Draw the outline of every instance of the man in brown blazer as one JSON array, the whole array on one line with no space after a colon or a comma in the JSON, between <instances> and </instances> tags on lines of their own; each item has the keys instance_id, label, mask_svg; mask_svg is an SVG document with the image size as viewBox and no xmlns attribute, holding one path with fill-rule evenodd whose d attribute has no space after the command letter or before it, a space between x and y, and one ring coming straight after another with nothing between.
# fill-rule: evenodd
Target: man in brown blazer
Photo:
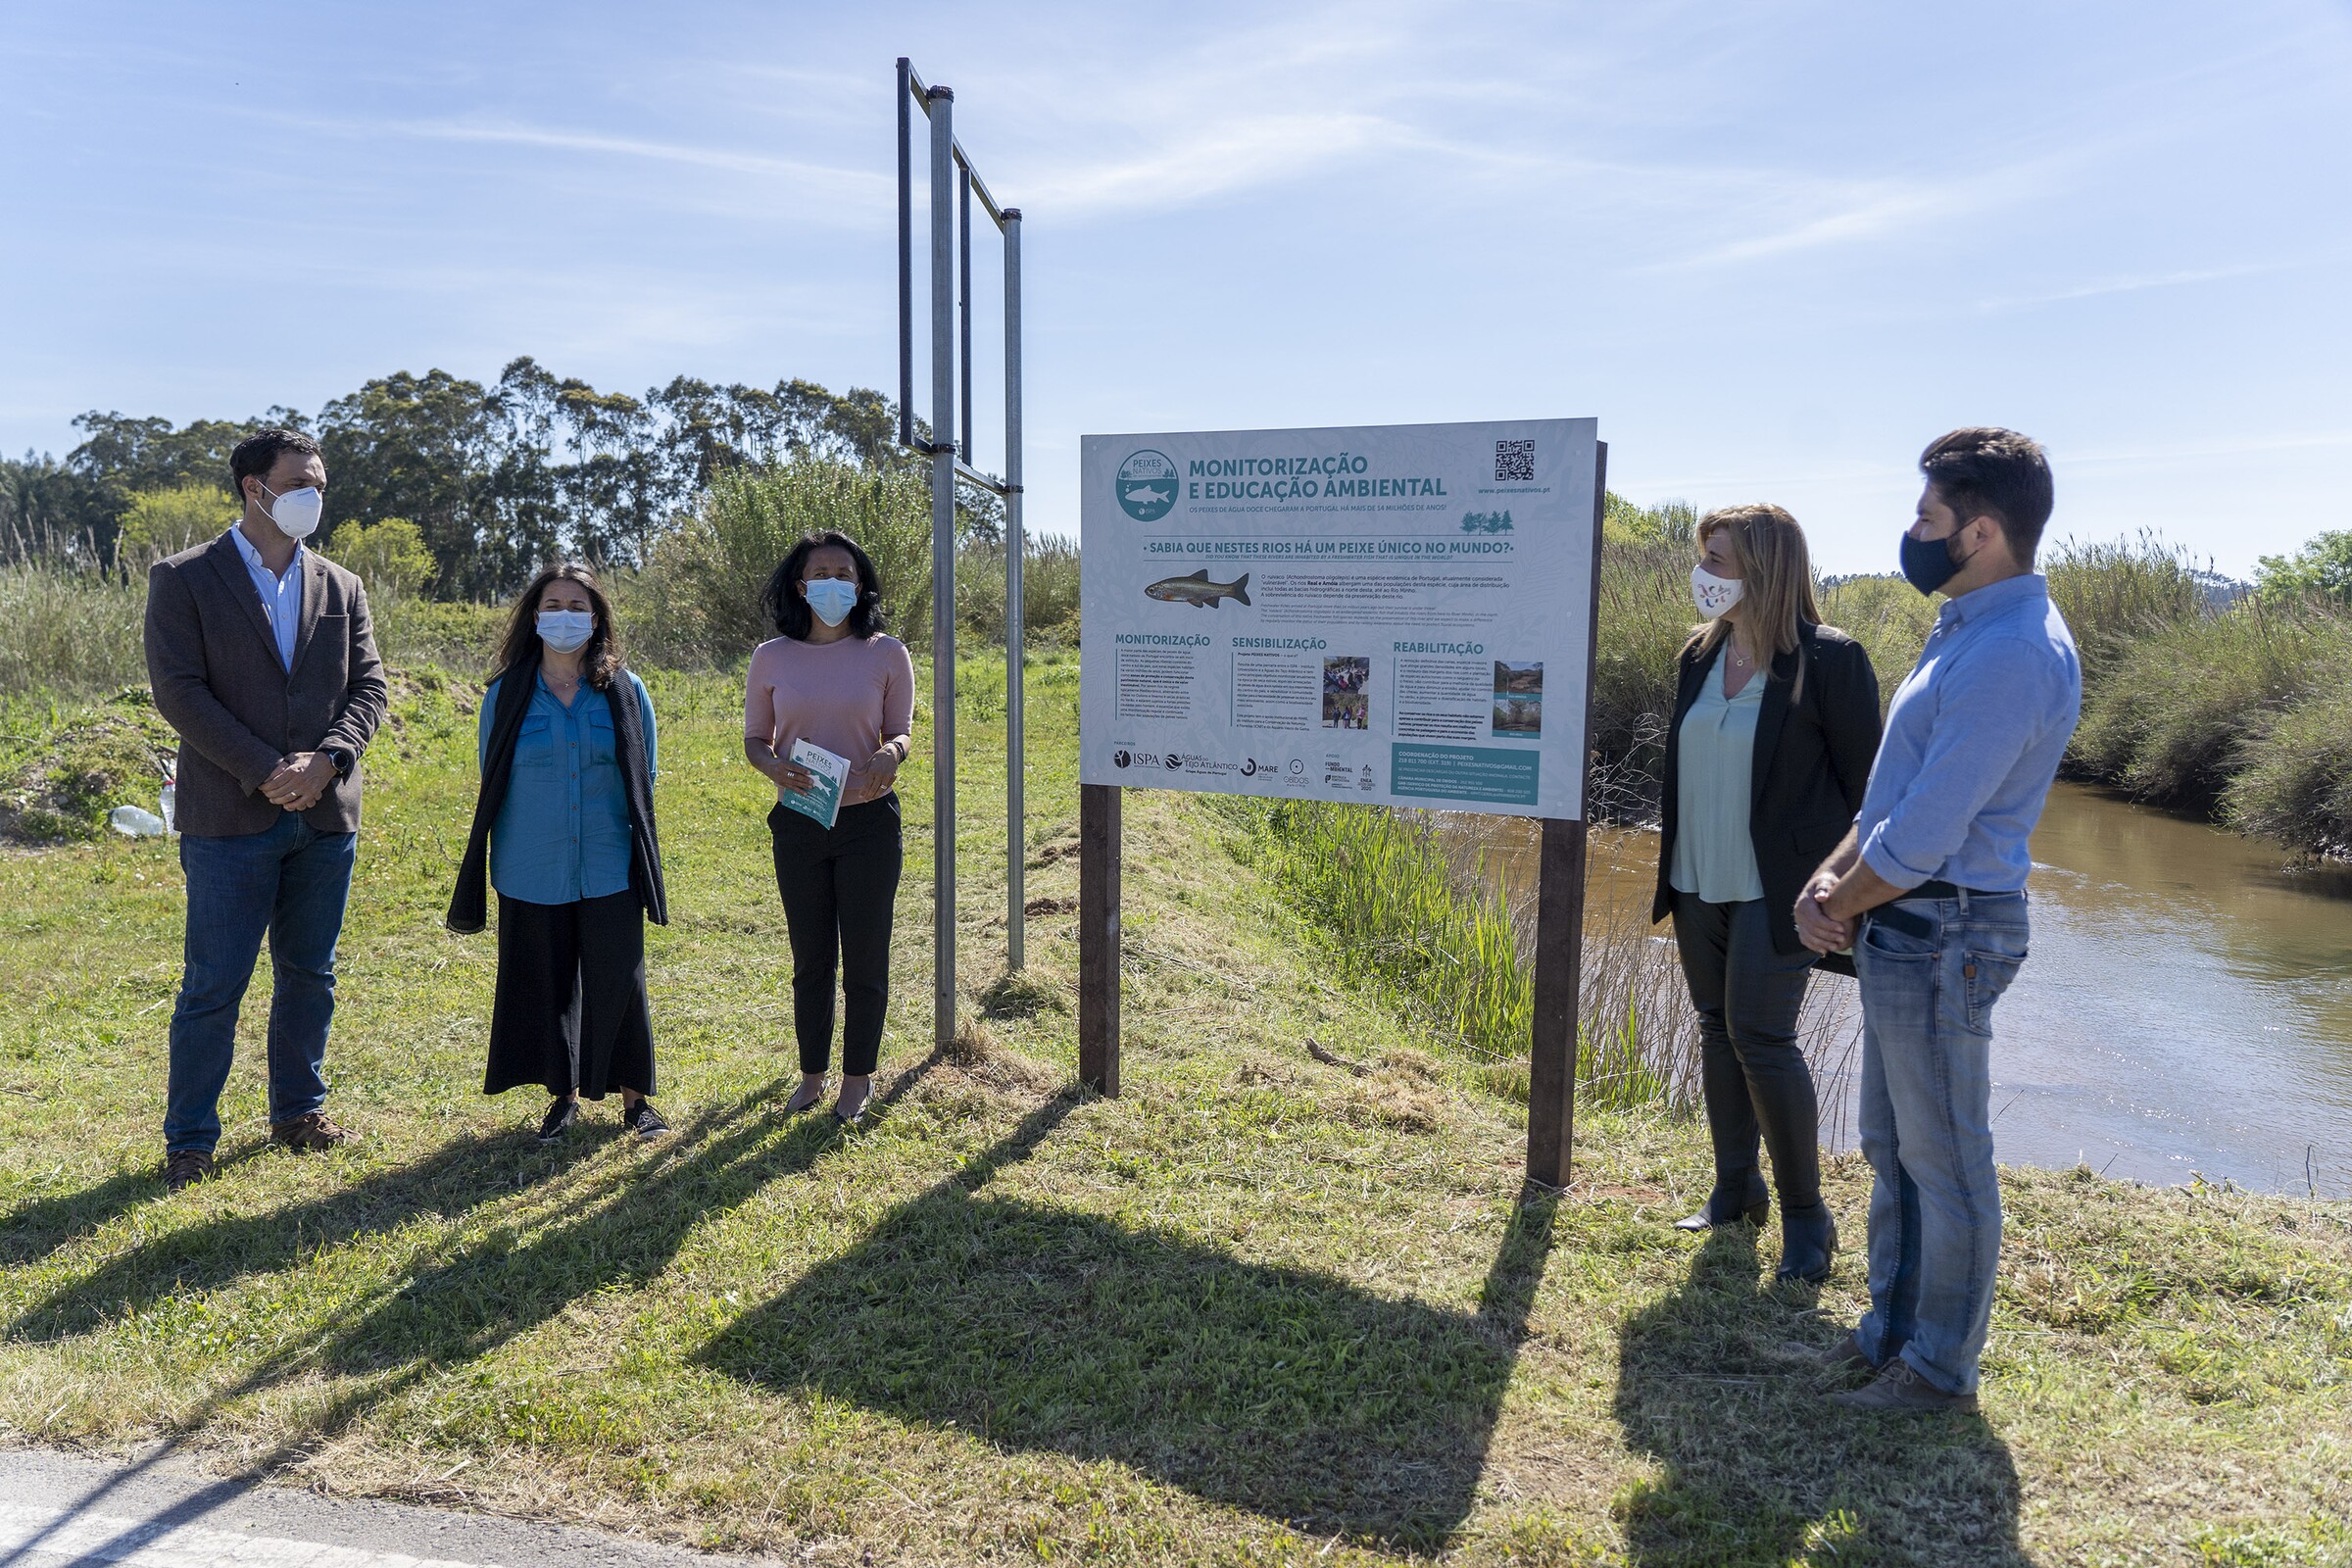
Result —
<instances>
[{"instance_id":1,"label":"man in brown blazer","mask_svg":"<svg viewBox=\"0 0 2352 1568\"><path fill-rule=\"evenodd\" d=\"M238 1011L266 934L275 976L268 1037L271 1142L300 1152L332 1148L353 1136L324 1115L323 1055L333 1007L334 961L354 862L362 791L360 759L386 712L387 691L365 593L358 576L302 546L319 518L327 476L316 441L297 431L270 428L242 441L231 454L231 480L245 501L242 517L224 536L157 564L150 572L144 645L155 704L180 736L175 812L187 888L183 976L171 1024L165 1178L174 1192L210 1175L220 1128L217 1103L231 1064Z\"/></svg>"}]
</instances>

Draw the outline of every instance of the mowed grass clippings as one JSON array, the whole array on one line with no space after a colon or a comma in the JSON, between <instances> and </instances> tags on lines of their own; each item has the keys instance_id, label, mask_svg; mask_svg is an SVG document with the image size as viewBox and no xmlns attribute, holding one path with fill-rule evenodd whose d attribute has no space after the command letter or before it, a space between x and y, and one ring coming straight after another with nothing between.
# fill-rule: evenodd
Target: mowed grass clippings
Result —
<instances>
[{"instance_id":1,"label":"mowed grass clippings","mask_svg":"<svg viewBox=\"0 0 2352 1568\"><path fill-rule=\"evenodd\" d=\"M739 762L739 693L724 679L655 674L674 924L650 943L663 1106L678 1134L653 1146L620 1137L610 1101L564 1145L535 1144L536 1096L478 1094L495 944L439 925L474 786L466 685L413 678L376 752L329 1063L335 1110L367 1135L350 1151L299 1158L264 1149L264 969L248 1002L219 1180L172 1199L155 1178L167 1018L177 974L182 885L169 846L122 841L0 857L0 1083L15 1134L0 1151L0 1426L10 1441L118 1448L161 1435L210 1461L326 1489L603 1524L699 1544L847 1561L1352 1562L2343 1562L2352 1504L2352 1239L2342 1205L2011 1172L2009 1242L1982 1418L1858 1419L1831 1409L1782 1347L1831 1344L1861 1303L1853 1255L1822 1294L1770 1286L1777 1241L1731 1232L1699 1247L1667 1227L1707 1189L1703 1131L1656 1112L1586 1115L1571 1192L1521 1205L1522 1108L1481 1089L1480 1062L1318 965L1329 940L1226 848L1231 828L1191 798L1136 791L1126 802L1125 1095L1108 1102L1069 1092L1075 1061L1075 662L1030 670L1029 970L1004 973L1002 672L962 670L959 1026L950 1050L930 1046L928 761L906 770L908 868L879 1105L861 1132L779 1111L793 1073L786 949L766 853L764 785ZM1851 1156L1831 1162L1831 1197L1858 1250L1868 1171Z\"/></svg>"}]
</instances>

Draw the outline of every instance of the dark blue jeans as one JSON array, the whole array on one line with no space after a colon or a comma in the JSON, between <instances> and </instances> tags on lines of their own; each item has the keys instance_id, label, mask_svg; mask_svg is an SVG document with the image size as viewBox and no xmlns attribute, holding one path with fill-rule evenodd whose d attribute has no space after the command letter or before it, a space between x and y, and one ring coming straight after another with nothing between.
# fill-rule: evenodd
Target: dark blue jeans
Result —
<instances>
[{"instance_id":1,"label":"dark blue jeans","mask_svg":"<svg viewBox=\"0 0 2352 1568\"><path fill-rule=\"evenodd\" d=\"M1875 1173L1868 1231L1870 1308L1856 1328L1857 1346L1875 1362L1899 1353L1928 1383L1950 1394L1975 1393L1992 1305L2001 1236L2001 1213L1990 1125L1989 1052L1993 1009L2027 958L2030 928L2027 897L2016 892L1945 900L1903 898L1868 915L1855 948L1865 1027L1859 1116L1860 1145Z\"/></svg>"},{"instance_id":2,"label":"dark blue jeans","mask_svg":"<svg viewBox=\"0 0 2352 1568\"><path fill-rule=\"evenodd\" d=\"M356 833L320 834L290 812L268 831L250 836L181 836L179 853L188 889L183 976L170 1027L170 1068L165 1129L167 1152L213 1151L221 1132L216 1104L231 1066L238 1013L266 934L270 942L274 985L268 1034L270 1121L275 1125L321 1108L327 1091L321 1068L333 1007L334 960L355 859Z\"/></svg>"}]
</instances>

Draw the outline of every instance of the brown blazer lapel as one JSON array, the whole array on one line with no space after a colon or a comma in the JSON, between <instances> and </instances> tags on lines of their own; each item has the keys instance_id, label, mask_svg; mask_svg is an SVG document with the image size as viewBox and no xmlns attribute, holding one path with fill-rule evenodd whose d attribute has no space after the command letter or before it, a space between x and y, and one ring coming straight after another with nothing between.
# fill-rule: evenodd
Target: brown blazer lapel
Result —
<instances>
[{"instance_id":1,"label":"brown blazer lapel","mask_svg":"<svg viewBox=\"0 0 2352 1568\"><path fill-rule=\"evenodd\" d=\"M271 666L279 668L276 641L257 588L235 541L224 535L207 554L230 598L243 607L248 621L262 641Z\"/></svg>"},{"instance_id":2,"label":"brown blazer lapel","mask_svg":"<svg viewBox=\"0 0 2352 1568\"><path fill-rule=\"evenodd\" d=\"M312 642L321 613L328 580L324 564L316 552L305 547L302 558L304 572L302 601L297 633L288 673L299 669Z\"/></svg>"}]
</instances>

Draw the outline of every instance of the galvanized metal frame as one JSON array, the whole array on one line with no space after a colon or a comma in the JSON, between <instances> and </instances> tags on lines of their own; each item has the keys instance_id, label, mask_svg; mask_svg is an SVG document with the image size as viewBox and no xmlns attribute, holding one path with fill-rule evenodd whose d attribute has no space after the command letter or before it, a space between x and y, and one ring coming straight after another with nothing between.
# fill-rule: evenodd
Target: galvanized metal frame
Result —
<instances>
[{"instance_id":1,"label":"galvanized metal frame","mask_svg":"<svg viewBox=\"0 0 2352 1568\"><path fill-rule=\"evenodd\" d=\"M899 147L900 443L930 458L932 504L935 1039L944 1048L956 1029L955 569L955 496L958 478L996 493L1004 503L1007 805L1007 962L1015 970L1025 963L1025 735L1023 655L1022 404L1020 211L998 204L952 132L953 90L924 84L906 57L897 60ZM1005 470L1002 479L981 471L974 465L971 297L971 212L974 195L1003 239L1004 282ZM930 130L932 384L930 441L918 443L913 429L912 106L923 109Z\"/></svg>"}]
</instances>

